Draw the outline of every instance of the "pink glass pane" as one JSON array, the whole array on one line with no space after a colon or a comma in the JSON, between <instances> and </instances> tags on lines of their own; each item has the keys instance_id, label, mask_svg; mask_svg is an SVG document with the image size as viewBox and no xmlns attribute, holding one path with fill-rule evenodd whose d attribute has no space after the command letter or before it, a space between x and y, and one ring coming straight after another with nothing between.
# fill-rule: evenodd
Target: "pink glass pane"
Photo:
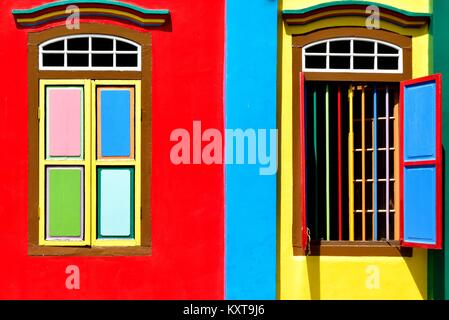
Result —
<instances>
[{"instance_id":1,"label":"pink glass pane","mask_svg":"<svg viewBox=\"0 0 449 320\"><path fill-rule=\"evenodd\" d=\"M47 110L47 147L49 157L82 157L81 130L81 116L82 94L82 89L74 88L52 88L47 91L47 97L48 101Z\"/></svg>"}]
</instances>

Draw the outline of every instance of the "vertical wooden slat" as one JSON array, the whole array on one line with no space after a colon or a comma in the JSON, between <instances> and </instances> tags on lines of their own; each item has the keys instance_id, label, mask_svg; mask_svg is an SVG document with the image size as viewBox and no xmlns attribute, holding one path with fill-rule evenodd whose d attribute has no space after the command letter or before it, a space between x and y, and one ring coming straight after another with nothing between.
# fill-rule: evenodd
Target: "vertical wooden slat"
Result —
<instances>
[{"instance_id":1,"label":"vertical wooden slat","mask_svg":"<svg viewBox=\"0 0 449 320\"><path fill-rule=\"evenodd\" d=\"M319 239L319 228L318 205L318 153L317 130L317 91L316 87L313 87L313 127L314 133L313 131L314 147L314 167L315 191L314 202L315 206L314 217L314 226L316 239Z\"/></svg>"},{"instance_id":2,"label":"vertical wooden slat","mask_svg":"<svg viewBox=\"0 0 449 320\"><path fill-rule=\"evenodd\" d=\"M373 111L373 240L378 241L378 228L377 224L378 218L378 181L377 162L378 153L377 130L378 112L377 103L377 96L378 94L376 85L374 88Z\"/></svg>"},{"instance_id":3,"label":"vertical wooden slat","mask_svg":"<svg viewBox=\"0 0 449 320\"><path fill-rule=\"evenodd\" d=\"M348 196L349 204L348 208L349 218L349 240L354 242L354 144L353 137L354 133L353 120L353 88L354 87L350 86L348 94L349 100L349 123L348 146Z\"/></svg>"},{"instance_id":4,"label":"vertical wooden slat","mask_svg":"<svg viewBox=\"0 0 449 320\"><path fill-rule=\"evenodd\" d=\"M330 86L326 85L325 102L326 113L325 117L326 125L326 238L329 242L330 238L330 143L329 120L329 87Z\"/></svg>"},{"instance_id":5,"label":"vertical wooden slat","mask_svg":"<svg viewBox=\"0 0 449 320\"><path fill-rule=\"evenodd\" d=\"M339 227L339 239L341 242L342 238L342 225L343 223L342 218L343 220L342 214L343 216L342 207L342 164L341 155L342 157L341 151L342 147L341 142L341 88L342 87L338 86L338 140L338 205Z\"/></svg>"},{"instance_id":6,"label":"vertical wooden slat","mask_svg":"<svg viewBox=\"0 0 449 320\"><path fill-rule=\"evenodd\" d=\"M400 177L399 175L400 171L400 163L399 156L400 158L399 149L399 96L397 90L395 93L394 116L394 145L395 149L394 154L394 176L395 180L394 185L394 207L395 211L394 215L395 219L394 218L395 223L394 228L394 240L399 240L400 236L400 223L399 219L400 215L400 183L399 185Z\"/></svg>"},{"instance_id":7,"label":"vertical wooden slat","mask_svg":"<svg viewBox=\"0 0 449 320\"><path fill-rule=\"evenodd\" d=\"M389 188L389 182L390 178L389 171L390 167L389 158L389 134L390 136L389 129L389 115L390 111L389 100L389 89L390 88L386 87L385 101L386 105L386 114L385 118L386 118L385 122L386 126L386 159L385 157L386 163L386 198L385 202L386 210L386 239L390 241L389 231L390 233L389 215L389 211L390 207L389 202Z\"/></svg>"},{"instance_id":8,"label":"vertical wooden slat","mask_svg":"<svg viewBox=\"0 0 449 320\"><path fill-rule=\"evenodd\" d=\"M365 103L365 89L362 85L361 100L361 117L362 135L361 139L362 149L362 240L365 241L366 239L366 152L365 154L366 148L366 139L365 134L366 130Z\"/></svg>"}]
</instances>

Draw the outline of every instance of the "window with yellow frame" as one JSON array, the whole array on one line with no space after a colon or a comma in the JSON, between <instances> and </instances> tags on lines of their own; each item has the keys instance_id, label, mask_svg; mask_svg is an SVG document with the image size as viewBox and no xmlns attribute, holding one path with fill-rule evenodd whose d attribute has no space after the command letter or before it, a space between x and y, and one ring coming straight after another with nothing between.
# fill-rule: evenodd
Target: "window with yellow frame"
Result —
<instances>
[{"instance_id":1,"label":"window with yellow frame","mask_svg":"<svg viewBox=\"0 0 449 320\"><path fill-rule=\"evenodd\" d=\"M141 95L140 80L41 80L39 82L39 245L48 246L139 246L141 242L140 214L141 202Z\"/></svg>"}]
</instances>

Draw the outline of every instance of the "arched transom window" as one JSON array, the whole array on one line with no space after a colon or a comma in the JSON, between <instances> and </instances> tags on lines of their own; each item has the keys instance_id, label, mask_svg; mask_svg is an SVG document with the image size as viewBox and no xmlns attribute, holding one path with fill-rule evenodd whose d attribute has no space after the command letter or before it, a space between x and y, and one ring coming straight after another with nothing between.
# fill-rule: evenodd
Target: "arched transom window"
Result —
<instances>
[{"instance_id":1,"label":"arched transom window","mask_svg":"<svg viewBox=\"0 0 449 320\"><path fill-rule=\"evenodd\" d=\"M141 69L141 48L138 44L126 39L104 35L77 35L62 37L50 40L43 43L39 46L39 70L132 70L137 71Z\"/></svg>"},{"instance_id":2,"label":"arched transom window","mask_svg":"<svg viewBox=\"0 0 449 320\"><path fill-rule=\"evenodd\" d=\"M305 72L339 72L362 73L370 72L371 73L403 73L403 61L402 48L386 42L363 38L335 38L316 42L306 45L303 49L303 61L302 65Z\"/></svg>"}]
</instances>

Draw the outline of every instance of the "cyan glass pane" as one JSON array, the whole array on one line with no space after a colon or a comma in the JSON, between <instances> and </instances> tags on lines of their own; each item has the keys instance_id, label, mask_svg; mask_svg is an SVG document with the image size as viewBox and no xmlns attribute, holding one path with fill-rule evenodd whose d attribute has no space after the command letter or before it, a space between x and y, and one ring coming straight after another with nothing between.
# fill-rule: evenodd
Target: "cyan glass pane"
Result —
<instances>
[{"instance_id":1,"label":"cyan glass pane","mask_svg":"<svg viewBox=\"0 0 449 320\"><path fill-rule=\"evenodd\" d=\"M134 238L134 168L98 168L98 237L101 238Z\"/></svg>"}]
</instances>

